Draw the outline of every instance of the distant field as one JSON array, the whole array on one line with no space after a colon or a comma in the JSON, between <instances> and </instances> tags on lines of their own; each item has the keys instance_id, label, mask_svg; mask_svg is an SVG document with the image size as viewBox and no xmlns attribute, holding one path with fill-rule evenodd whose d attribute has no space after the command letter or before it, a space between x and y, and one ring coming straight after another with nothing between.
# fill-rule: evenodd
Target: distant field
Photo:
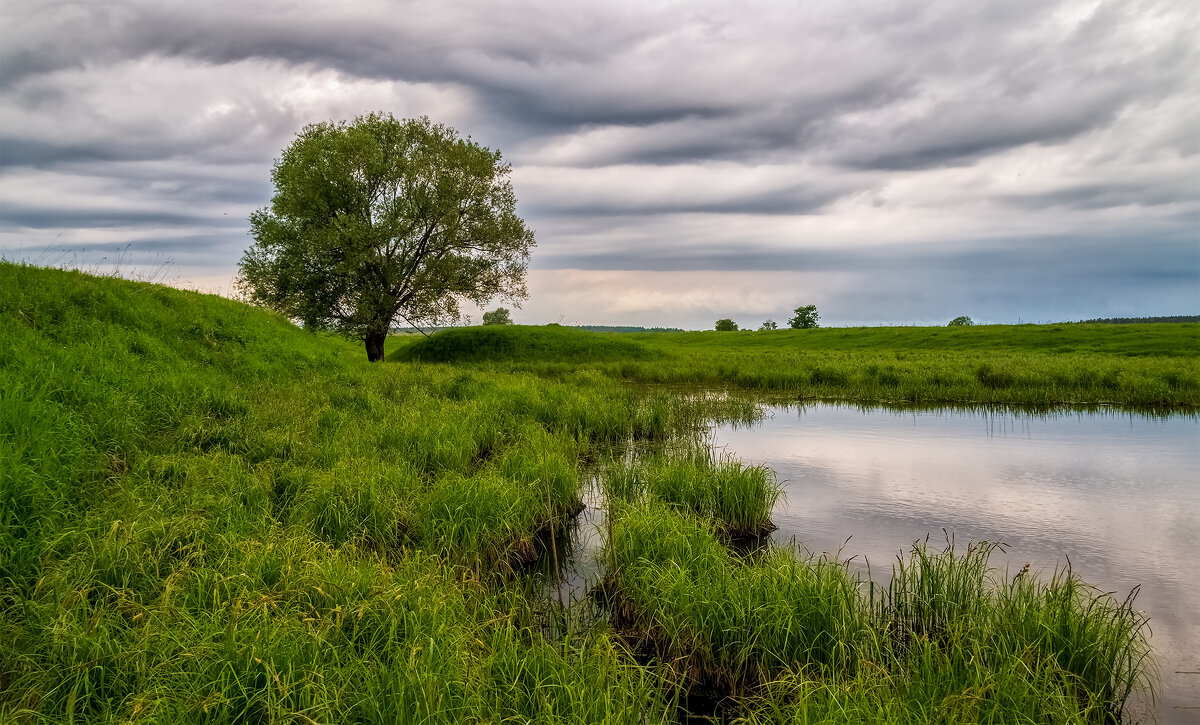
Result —
<instances>
[{"instance_id":1,"label":"distant field","mask_svg":"<svg viewBox=\"0 0 1200 725\"><path fill-rule=\"evenodd\" d=\"M1195 407L1200 404L1200 323L1114 325L1090 324L949 327L831 328L771 331L598 334L558 327L467 328L422 339L393 340L391 358L480 364L488 368L556 376L580 369L596 370L612 378L642 383L738 388L793 396L894 404L1116 405L1139 408Z\"/></svg>"}]
</instances>

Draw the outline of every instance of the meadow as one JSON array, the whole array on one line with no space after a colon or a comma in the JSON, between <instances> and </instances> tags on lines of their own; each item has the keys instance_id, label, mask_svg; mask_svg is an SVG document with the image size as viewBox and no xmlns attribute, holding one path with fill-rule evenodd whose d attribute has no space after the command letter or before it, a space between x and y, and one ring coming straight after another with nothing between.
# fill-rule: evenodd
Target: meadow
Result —
<instances>
[{"instance_id":1,"label":"meadow","mask_svg":"<svg viewBox=\"0 0 1200 725\"><path fill-rule=\"evenodd\" d=\"M1153 665L1142 617L1131 603L1094 590L1072 575L1006 577L988 567L985 542L964 550L915 545L885 587L861 580L836 560L810 559L781 548L743 554L733 540L767 531L779 489L770 471L712 454L695 435L715 420L753 421L759 407L747 396L695 394L697 386L886 402L1054 403L1193 407L1197 404L1196 325L1062 326L1065 332L980 328L966 332L825 330L770 333L596 334L554 327L453 330L425 339L390 340L389 363L367 364L359 344L301 330L271 313L222 298L142 283L0 263L0 642L0 719L16 722L662 722L707 708L715 718L748 722L1107 722L1120 717L1129 694L1153 688ZM581 505L581 481L597 472L605 490L608 530L596 600L559 603L526 580L530 561L546 556Z\"/></svg>"},{"instance_id":2,"label":"meadow","mask_svg":"<svg viewBox=\"0 0 1200 725\"><path fill-rule=\"evenodd\" d=\"M488 328L446 331L428 339L411 336L396 339L389 359L447 362L553 378L573 373L581 365L613 379L646 385L720 388L801 399L841 400L884 405L1003 405L1033 408L1110 405L1134 409L1193 408L1200 404L1200 323L1116 325L1066 323L1057 325L995 325L964 327L821 328L805 330L634 333L601 335L555 326Z\"/></svg>"}]
</instances>

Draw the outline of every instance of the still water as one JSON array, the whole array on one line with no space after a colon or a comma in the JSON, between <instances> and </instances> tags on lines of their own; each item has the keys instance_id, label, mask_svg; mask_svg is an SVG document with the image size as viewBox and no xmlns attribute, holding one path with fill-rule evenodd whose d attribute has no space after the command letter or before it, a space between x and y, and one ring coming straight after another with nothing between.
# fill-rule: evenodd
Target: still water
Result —
<instances>
[{"instance_id":1,"label":"still water","mask_svg":"<svg viewBox=\"0 0 1200 725\"><path fill-rule=\"evenodd\" d=\"M869 563L877 582L888 578L896 554L929 535L931 543L945 543L944 529L962 546L972 539L1006 543L1007 555L996 554L992 564L1016 572L1027 562L1046 576L1068 563L1086 582L1122 598L1140 584L1135 606L1148 614L1162 685L1156 709L1161 723L1200 722L1200 418L1193 416L1154 417L1108 411L1037 414L971 410L898 411L826 404L768 408L765 421L751 426L721 426L712 430L713 444L749 464L764 464L775 471L786 493L771 517L780 528L771 536L775 543L795 543L813 553L833 553L859 567Z\"/></svg>"}]
</instances>

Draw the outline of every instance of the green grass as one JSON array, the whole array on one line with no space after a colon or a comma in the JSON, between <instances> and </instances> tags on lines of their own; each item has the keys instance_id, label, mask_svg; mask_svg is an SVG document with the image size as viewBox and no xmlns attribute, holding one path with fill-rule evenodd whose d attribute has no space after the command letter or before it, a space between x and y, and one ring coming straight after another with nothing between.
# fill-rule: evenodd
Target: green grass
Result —
<instances>
[{"instance_id":1,"label":"green grass","mask_svg":"<svg viewBox=\"0 0 1200 725\"><path fill-rule=\"evenodd\" d=\"M480 327L444 330L426 338L411 338L387 357L393 361L453 362L508 361L538 361L548 359L584 363L599 361L620 361L653 357L658 355L648 346L622 335L602 334L554 325L540 326L493 325Z\"/></svg>"},{"instance_id":2,"label":"green grass","mask_svg":"<svg viewBox=\"0 0 1200 725\"><path fill-rule=\"evenodd\" d=\"M302 331L273 315L216 297L70 272L1 265L0 278L0 636L15 644L0 652L0 711L19 720L246 720L389 721L424 712L432 722L490 718L497 702L510 702L518 719L553 711L563 721L589 721L606 708L623 722L661 714L667 695L651 670L633 667L601 629L565 642L542 642L534 629L512 623L529 617L532 602L502 595L504 575L527 560L543 527L576 511L583 462L614 443L694 431L720 404L640 394L592 373L573 375L567 383L425 365L368 365L355 344ZM566 689L549 700L514 697L501 673L558 682ZM538 657L536 670L521 670L525 655Z\"/></svg>"},{"instance_id":3,"label":"green grass","mask_svg":"<svg viewBox=\"0 0 1200 725\"><path fill-rule=\"evenodd\" d=\"M1031 407L1115 405L1131 408L1193 409L1200 405L1200 323L1121 325L1082 324L956 327L831 328L728 333L707 332L599 334L553 328L510 328L503 333L513 346L526 352L493 357L469 354L474 336L486 350L490 327L453 330L454 348L463 352L439 358L496 370L532 372L553 379L586 368L615 379L646 384L732 388L804 398L891 404L1017 405ZM558 351L534 342L570 332L572 351L585 346L590 336L600 352L593 356ZM409 342L413 350L436 346L446 331L418 343ZM638 353L622 357L610 351L618 345L638 345ZM401 346L392 357L404 358L410 348Z\"/></svg>"},{"instance_id":4,"label":"green grass","mask_svg":"<svg viewBox=\"0 0 1200 725\"><path fill-rule=\"evenodd\" d=\"M1119 719L1130 693L1152 688L1145 617L1126 602L1088 587L1068 571L1057 572L1047 584L1024 572L1010 579L988 567L992 545L977 544L960 553L951 548L936 552L920 542L898 563L889 586L879 587L851 576L841 563L823 558L803 560L779 548L754 557L737 557L721 544L711 523L662 505L619 506L609 551L610 573L607 585L614 610L634 645L677 667L686 687L713 696L739 698L742 716L751 722L1106 722Z\"/></svg>"},{"instance_id":5,"label":"green grass","mask_svg":"<svg viewBox=\"0 0 1200 725\"><path fill-rule=\"evenodd\" d=\"M997 580L980 548L963 555L915 550L886 590L865 589L836 562L804 559L778 548L743 558L727 547L730 535L762 532L779 492L771 472L716 455L694 440L711 420L755 420L758 406L744 398L656 384L664 382L863 396L874 358L895 360L897 379L928 401L936 378L973 401L985 389L1025 398L1046 381L1039 365L1090 381L1072 388L1084 399L1097 389L1131 391L1125 405L1160 383L1179 394L1170 405L1186 405L1195 379L1194 348L1175 354L1110 349L1063 353L969 349L852 348L833 331L737 335L600 336L556 327L468 330L397 348L390 364L367 364L358 345L299 329L275 315L227 299L127 281L0 263L0 661L0 720L8 722L662 722L697 683L739 696L734 713L752 722L1102 722L1151 676L1140 622L1129 605L1095 593L1065 572L1049 583ZM606 471L612 536L604 557L620 629L579 607L564 613L523 579L523 568L578 509L583 479L599 466ZM1161 342L1186 326L1145 333ZM657 451L618 464L630 449Z\"/></svg>"},{"instance_id":6,"label":"green grass","mask_svg":"<svg viewBox=\"0 0 1200 725\"><path fill-rule=\"evenodd\" d=\"M707 447L696 440L685 445L656 452L636 459L611 461L602 477L607 498L631 502L653 499L683 508L697 515L713 520L720 534L736 537L761 537L775 528L770 519L771 512L782 492L772 470L762 466L746 466L728 456L717 456Z\"/></svg>"},{"instance_id":7,"label":"green grass","mask_svg":"<svg viewBox=\"0 0 1200 725\"><path fill-rule=\"evenodd\" d=\"M608 585L614 594L614 610L633 635L649 644L663 660L671 662L695 685L738 694L742 688L769 680L785 668L810 666L838 672L854 667L859 652L858 641L866 635L866 609L856 585L842 567L823 559L802 562L783 549L771 549L754 560L741 559L722 544L707 520L655 503L618 509L610 546L612 568Z\"/></svg>"}]
</instances>

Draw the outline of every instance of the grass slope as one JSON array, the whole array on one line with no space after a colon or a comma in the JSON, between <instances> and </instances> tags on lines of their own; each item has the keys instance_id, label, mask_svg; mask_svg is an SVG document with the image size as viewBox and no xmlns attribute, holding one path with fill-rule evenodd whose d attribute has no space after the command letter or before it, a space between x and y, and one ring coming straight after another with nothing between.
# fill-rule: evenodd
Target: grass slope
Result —
<instances>
[{"instance_id":1,"label":"grass slope","mask_svg":"<svg viewBox=\"0 0 1200 725\"><path fill-rule=\"evenodd\" d=\"M581 461L613 441L661 437L698 426L714 409L663 396L640 396L593 374L574 375L568 384L421 365L368 365L354 344L305 332L270 314L225 299L126 281L3 264L0 271L0 633L0 713L20 721L127 720L244 722L286 720L392 722L418 716L434 722L500 718L639 721L661 716L665 699L654 673L634 666L601 631L567 642L546 643L531 622L533 603L506 589L499 575L536 552L540 529L577 506Z\"/></svg>"},{"instance_id":2,"label":"grass slope","mask_svg":"<svg viewBox=\"0 0 1200 725\"><path fill-rule=\"evenodd\" d=\"M552 325L541 327L505 325L469 328L457 328L441 331L427 338L414 339L388 356L393 361L457 362L504 361L536 361L548 359L580 363L599 361L640 360L656 355L647 346L626 337Z\"/></svg>"}]
</instances>

